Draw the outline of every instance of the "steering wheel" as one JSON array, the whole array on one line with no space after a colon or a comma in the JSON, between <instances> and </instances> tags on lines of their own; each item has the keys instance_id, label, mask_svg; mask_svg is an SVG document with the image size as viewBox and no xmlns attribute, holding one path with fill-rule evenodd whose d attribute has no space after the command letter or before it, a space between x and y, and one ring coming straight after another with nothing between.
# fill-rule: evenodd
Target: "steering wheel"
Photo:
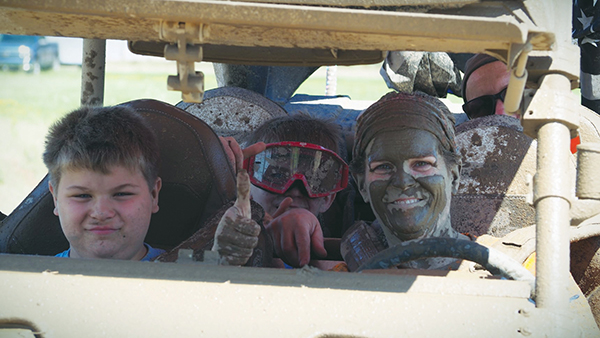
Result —
<instances>
[{"instance_id":1,"label":"steering wheel","mask_svg":"<svg viewBox=\"0 0 600 338\"><path fill-rule=\"evenodd\" d=\"M382 251L377 254L360 266L357 270L359 272L370 269L385 269L397 266L403 263L422 258L441 257L447 257L468 260L479 264L486 268L490 273L515 280L529 282L532 287L532 294L535 286L535 278L529 271L516 261L505 254L499 251L468 240L451 238L438 238L429 238L407 241L395 246Z\"/></svg>"}]
</instances>

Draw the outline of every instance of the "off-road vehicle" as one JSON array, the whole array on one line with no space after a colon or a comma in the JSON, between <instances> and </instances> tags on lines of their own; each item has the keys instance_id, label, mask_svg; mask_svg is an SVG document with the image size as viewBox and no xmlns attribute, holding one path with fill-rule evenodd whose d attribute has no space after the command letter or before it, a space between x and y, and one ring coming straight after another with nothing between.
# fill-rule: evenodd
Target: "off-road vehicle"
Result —
<instances>
[{"instance_id":1,"label":"off-road vehicle","mask_svg":"<svg viewBox=\"0 0 600 338\"><path fill-rule=\"evenodd\" d=\"M83 66L82 104L102 104L104 39L128 40L132 50L177 61L177 74L167 79L170 88L182 91L184 102L201 101L203 94L202 75L195 72L194 62L206 61L247 65L298 66L342 65L380 62L388 51L437 51L459 53L489 53L505 61L513 73L504 104L509 112L521 112L524 133L537 141L535 176L524 187L532 192L528 198L534 209L535 234L503 237L498 246L509 245L523 261L493 261L494 249L479 257L463 256L499 273L505 278L485 278L463 271L438 272L401 270L383 273L343 273L309 268L282 270L259 267L232 267L200 262L183 249L176 263L149 263L101 260L91 261L50 257L65 247L44 180L0 226L0 293L0 332L49 337L88 336L133 337L139 336L284 337L512 336L599 337L600 333L587 299L594 309L594 280L583 291L570 275L570 241L597 237L599 227L593 218L600 210L600 181L596 179L600 145L583 142L578 149L577 177L568 145L580 126L581 107L570 91L578 86L578 47L571 42L571 1L562 0L487 1L465 0L115 0L93 1L67 0L0 0L0 34L85 37ZM161 212L153 218L147 242L175 246L195 232L235 196L233 169L219 153L222 149L214 133L196 118L182 115L161 102L131 102L161 133L164 187L161 196ZM535 277L516 273L514 268L536 252ZM525 85L538 89L530 100L521 103ZM595 250L587 256L593 266ZM523 229L528 224L510 224Z\"/></svg>"}]
</instances>

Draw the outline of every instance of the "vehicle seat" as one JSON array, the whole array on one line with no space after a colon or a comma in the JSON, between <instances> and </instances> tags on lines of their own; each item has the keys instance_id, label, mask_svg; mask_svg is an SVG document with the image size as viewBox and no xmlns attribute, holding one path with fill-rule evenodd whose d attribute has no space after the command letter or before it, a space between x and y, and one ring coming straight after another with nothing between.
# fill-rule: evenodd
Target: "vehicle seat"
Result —
<instances>
[{"instance_id":1,"label":"vehicle seat","mask_svg":"<svg viewBox=\"0 0 600 338\"><path fill-rule=\"evenodd\" d=\"M146 242L155 247L166 249L171 249L195 233L210 217L236 197L235 174L218 137L206 123L184 111L169 104L150 99L133 101L122 104L133 108L147 119L157 135L161 154L161 167L158 175L162 178L162 187L159 197L159 211L152 218ZM48 177L46 176L15 210L0 224L0 252L5 253L53 255L68 249L68 244L61 230L58 218L53 213L53 201L48 189Z\"/></svg>"},{"instance_id":2,"label":"vehicle seat","mask_svg":"<svg viewBox=\"0 0 600 338\"><path fill-rule=\"evenodd\" d=\"M452 225L457 231L478 236L485 233L500 238L514 230L534 224L535 220L535 209L525 201L529 191L528 176L533 177L536 170L536 156L537 142L524 134L518 120L508 116L493 115L468 121L456 126L456 143L462 158L462 168L458 193L453 196L451 205Z\"/></svg>"},{"instance_id":3,"label":"vehicle seat","mask_svg":"<svg viewBox=\"0 0 600 338\"><path fill-rule=\"evenodd\" d=\"M522 134L520 126L516 120L509 117L495 115L466 122L457 127L457 145L464 161L459 192L452 198L452 224L459 232L469 232L476 235L488 234L498 238L491 239L490 245L523 263L535 249L535 209L524 201L529 190L526 176L535 174L536 154L537 142ZM600 325L600 247L600 237L583 232L588 236L572 237L570 248L570 272L588 301L598 324ZM593 142L600 143L600 116L585 107L580 112L580 122L579 135L582 143ZM569 230L576 232L586 226L592 229L600 224L600 216L596 216ZM573 156L573 169L576 167Z\"/></svg>"},{"instance_id":4,"label":"vehicle seat","mask_svg":"<svg viewBox=\"0 0 600 338\"><path fill-rule=\"evenodd\" d=\"M534 176L536 169L536 161L537 141L523 134L519 121L508 116L494 115L487 117L479 118L459 124L456 128L456 142L463 161L459 190L452 200L452 224L459 232L468 232L474 235L488 234L497 237L502 237L514 230L535 224L535 209L524 200L531 189L528 185L529 178ZM583 107L580 110L580 122L579 135L582 143L593 142L600 142L600 116L592 111ZM572 156L572 177L575 178L576 157Z\"/></svg>"}]
</instances>

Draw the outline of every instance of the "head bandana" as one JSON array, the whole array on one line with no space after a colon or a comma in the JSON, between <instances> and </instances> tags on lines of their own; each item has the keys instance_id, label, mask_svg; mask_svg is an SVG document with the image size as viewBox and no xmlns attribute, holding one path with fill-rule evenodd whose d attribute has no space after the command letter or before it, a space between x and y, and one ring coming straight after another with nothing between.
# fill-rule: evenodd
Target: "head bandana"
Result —
<instances>
[{"instance_id":1,"label":"head bandana","mask_svg":"<svg viewBox=\"0 0 600 338\"><path fill-rule=\"evenodd\" d=\"M433 134L447 151L457 154L455 141L454 118L446 106L438 99L420 92L414 93L388 93L364 111L358 119L353 154L353 159L358 159L365 151L368 145L377 134L387 131L395 131L405 129L418 129L427 131Z\"/></svg>"}]
</instances>

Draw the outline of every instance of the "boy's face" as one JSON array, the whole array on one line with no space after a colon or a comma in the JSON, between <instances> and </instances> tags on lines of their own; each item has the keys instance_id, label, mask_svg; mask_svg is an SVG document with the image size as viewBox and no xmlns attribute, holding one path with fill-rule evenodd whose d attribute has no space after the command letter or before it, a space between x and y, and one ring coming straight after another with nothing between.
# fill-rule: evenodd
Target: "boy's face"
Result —
<instances>
[{"instance_id":1,"label":"boy's face","mask_svg":"<svg viewBox=\"0 0 600 338\"><path fill-rule=\"evenodd\" d=\"M132 171L122 166L112 166L108 175L86 169L63 171L58 187L49 186L55 205L54 214L59 216L61 227L71 247L70 257L79 258L105 258L131 260L139 260L145 256L147 250L143 244L150 222L151 214L158 211L158 196L161 186L161 181L158 177L151 190L140 169Z\"/></svg>"},{"instance_id":2,"label":"boy's face","mask_svg":"<svg viewBox=\"0 0 600 338\"><path fill-rule=\"evenodd\" d=\"M335 193L324 197L310 198L306 190L303 186L301 181L295 181L285 193L281 194L273 193L252 185L251 186L251 198L261 205L265 211L271 215L273 215L283 200L287 197L291 197L293 200L291 208L305 208L316 216L328 210L332 203L336 195Z\"/></svg>"}]
</instances>

